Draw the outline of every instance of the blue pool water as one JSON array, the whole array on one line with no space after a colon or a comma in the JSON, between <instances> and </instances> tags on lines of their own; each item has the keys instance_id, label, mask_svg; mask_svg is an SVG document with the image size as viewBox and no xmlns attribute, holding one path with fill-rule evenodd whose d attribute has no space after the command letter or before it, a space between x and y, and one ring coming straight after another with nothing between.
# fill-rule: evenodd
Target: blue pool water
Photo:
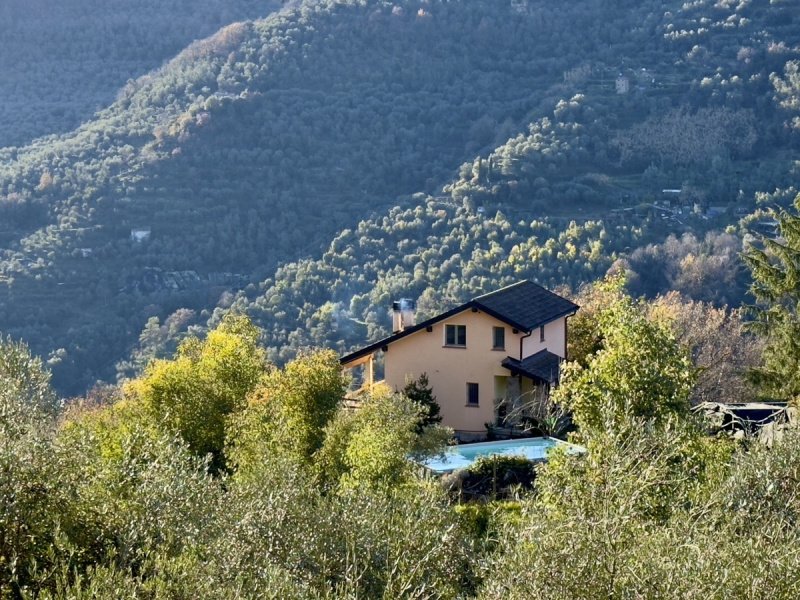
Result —
<instances>
[{"instance_id":1,"label":"blue pool water","mask_svg":"<svg viewBox=\"0 0 800 600\"><path fill-rule=\"evenodd\" d=\"M480 457L493 455L518 456L531 460L540 461L546 459L547 451L556 446L566 447L569 453L579 453L585 451L582 447L552 438L527 438L523 439L466 444L449 447L443 455L439 455L425 460L421 464L433 471L439 473L445 473L469 467Z\"/></svg>"}]
</instances>

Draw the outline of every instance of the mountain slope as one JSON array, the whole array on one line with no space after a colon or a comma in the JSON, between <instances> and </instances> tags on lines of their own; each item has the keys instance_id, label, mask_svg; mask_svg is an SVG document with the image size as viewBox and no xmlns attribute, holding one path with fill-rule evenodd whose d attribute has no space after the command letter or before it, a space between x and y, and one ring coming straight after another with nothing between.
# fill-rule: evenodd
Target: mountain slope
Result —
<instances>
[{"instance_id":1,"label":"mountain slope","mask_svg":"<svg viewBox=\"0 0 800 600\"><path fill-rule=\"evenodd\" d=\"M38 136L69 131L90 118L95 111L111 103L120 87L128 80L146 73L174 55L193 40L206 37L224 25L250 18L262 17L279 6L278 0L173 0L169 2L154 0L63 0L57 3L38 0L4 0L0 5L0 117L0 146L20 146Z\"/></svg>"},{"instance_id":2,"label":"mountain slope","mask_svg":"<svg viewBox=\"0 0 800 600\"><path fill-rule=\"evenodd\" d=\"M465 160L460 177L447 191L453 203L515 211L528 220L549 214L603 216L627 195L633 203L651 198L664 182L701 191L705 202L738 202L738 194L725 187L726 173L748 171L740 185L743 197L786 175L795 137L786 129L768 75L796 55L797 33L780 6L756 1L742 8L699 1L689 6L626 2L399 2L308 2L260 21L233 24L192 45L159 70L125 87L114 104L71 134L0 152L0 217L6 225L0 269L0 328L29 339L39 353L61 348L55 379L65 391L78 391L99 376L110 377L112 362L126 351L149 316L164 316L180 306L196 309L213 306L222 292L268 276L283 262L318 253L336 233L368 215L397 205L413 206L412 192L434 193ZM705 159L686 163L684 145L647 145L652 132L684 127L699 124L715 135L700 136L691 148ZM745 143L725 134L730 118L741 125ZM618 74L629 80L629 93L615 93ZM143 242L130 241L132 230L141 231Z\"/></svg>"},{"instance_id":3,"label":"mountain slope","mask_svg":"<svg viewBox=\"0 0 800 600\"><path fill-rule=\"evenodd\" d=\"M560 196L574 195L569 208L577 217L565 218L554 208L546 209L537 194L548 188L533 182L548 170L528 168L530 161L541 162L543 156L557 157L557 149L568 152L575 133L587 130L578 101L573 100L573 117L565 116L561 102L561 122L554 127L547 116L531 124L529 136L519 135L462 170L463 176L444 187L445 196L414 195L417 205L374 216L339 234L320 257L287 264L258 286L250 286L218 307L206 326L214 327L228 310L246 314L262 328L271 359L280 364L294 357L302 347L330 346L344 353L389 334L389 306L398 298L418 299L419 319L427 318L480 294L526 278L548 287L576 288L613 270L627 270L630 284L637 292L656 294L675 289L697 299L722 303L740 303L747 285L738 257L742 243L735 234L714 232L736 222L733 212L712 218L688 209L673 215L652 204L631 205L606 179L578 177L584 183L550 180ZM156 345L143 336L134 361L121 364L121 374L131 376L149 357L169 351L189 324L200 325L185 311L174 316L184 318L183 326L161 331ZM514 199L520 188L529 190L525 206ZM493 165L503 161L516 167L507 171ZM603 191L608 199L604 202L597 201Z\"/></svg>"}]
</instances>

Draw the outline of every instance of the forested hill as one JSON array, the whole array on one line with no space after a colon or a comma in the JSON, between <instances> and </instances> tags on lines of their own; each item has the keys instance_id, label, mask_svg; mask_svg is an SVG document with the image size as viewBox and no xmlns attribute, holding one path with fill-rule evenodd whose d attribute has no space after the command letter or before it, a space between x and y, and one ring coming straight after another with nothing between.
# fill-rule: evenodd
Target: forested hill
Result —
<instances>
[{"instance_id":1,"label":"forested hill","mask_svg":"<svg viewBox=\"0 0 800 600\"><path fill-rule=\"evenodd\" d=\"M241 20L263 17L281 4L275 0L76 0L3 0L0 6L0 147L22 145L39 136L70 131L112 102L120 88L130 79L144 74L171 58L193 40L206 37L222 26Z\"/></svg>"},{"instance_id":2,"label":"forested hill","mask_svg":"<svg viewBox=\"0 0 800 600\"><path fill-rule=\"evenodd\" d=\"M231 24L206 40L192 44L162 68L124 87L115 103L73 133L0 152L0 217L4 223L0 329L28 339L41 354L56 350L56 380L64 391L78 391L98 377L110 377L112 362L124 354L149 316L164 316L179 307L212 307L222 292L268 277L280 263L319 252L335 234L374 212L399 204L436 216L432 203L413 208L427 192L436 195L464 162L456 181L444 191L451 217L492 233L491 225L478 223L501 207L511 222L579 213L595 221L656 198L662 187L680 187L684 201L701 215L707 205L750 206L753 192L786 185L796 140L775 92L800 41L789 4L765 2L719 3L607 2L584 0L569 3L512 1L506 2L308 2L260 21ZM538 261L537 224L519 227L510 238L500 217L505 253L522 243L521 261ZM366 242L345 232L329 261L346 254L357 268ZM569 265L576 278L593 276L614 257L597 244L590 266ZM626 252L649 240L632 219L622 224ZM439 245L437 234L421 228L409 254ZM383 299L368 291L382 275L364 275L360 302ZM645 229L659 233L692 225L687 219ZM560 240L564 223L543 221L547 236ZM414 275L419 267L404 258L394 268ZM586 224L589 238L617 226ZM562 264L548 281L566 280ZM462 247L457 228L448 251ZM575 258L567 243L562 263ZM456 258L449 277L461 277ZM487 262L485 279L497 278Z\"/></svg>"},{"instance_id":3,"label":"forested hill","mask_svg":"<svg viewBox=\"0 0 800 600\"><path fill-rule=\"evenodd\" d=\"M612 269L626 271L630 289L637 294L653 295L673 290L699 301L736 305L743 301L748 282L739 258L744 230L729 226L737 220L733 212L712 217L687 206L669 218L651 205L631 202L628 191L613 189L629 178L593 175L567 176L546 167L556 161L569 165L578 163L577 137L592 132L585 119L585 99L576 99L555 109L562 121L555 127L547 116L529 125L529 135L520 135L461 169L463 174L436 196L416 195L410 208L396 207L340 233L320 257L286 264L271 278L223 301L207 324L215 326L228 311L247 314L262 330L271 360L280 364L295 357L300 348L332 347L343 353L389 335L389 308L393 300L406 297L418 300L418 319L429 318L475 296L527 278L551 288L577 289L582 283L596 280ZM150 321L131 360L121 365L123 374L132 375L152 357L168 354L194 318L185 311L178 311L163 323ZM789 205L797 190L791 188L766 198L768 204ZM643 181L639 193L657 198L656 182ZM547 203L542 195L570 199L567 207ZM768 184L754 176L751 184ZM559 215L570 210L576 219Z\"/></svg>"}]
</instances>

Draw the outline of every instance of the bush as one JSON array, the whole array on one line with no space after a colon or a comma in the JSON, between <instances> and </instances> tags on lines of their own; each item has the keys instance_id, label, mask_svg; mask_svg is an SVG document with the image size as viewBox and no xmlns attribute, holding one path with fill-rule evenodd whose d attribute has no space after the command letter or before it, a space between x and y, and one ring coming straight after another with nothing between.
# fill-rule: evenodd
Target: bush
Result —
<instances>
[{"instance_id":1,"label":"bush","mask_svg":"<svg viewBox=\"0 0 800 600\"><path fill-rule=\"evenodd\" d=\"M507 498L517 495L523 491L532 489L536 476L536 464L527 458L516 456L504 456L498 455L482 457L477 460L468 468L456 471L442 477L442 483L456 499L462 500L477 499L492 499Z\"/></svg>"}]
</instances>

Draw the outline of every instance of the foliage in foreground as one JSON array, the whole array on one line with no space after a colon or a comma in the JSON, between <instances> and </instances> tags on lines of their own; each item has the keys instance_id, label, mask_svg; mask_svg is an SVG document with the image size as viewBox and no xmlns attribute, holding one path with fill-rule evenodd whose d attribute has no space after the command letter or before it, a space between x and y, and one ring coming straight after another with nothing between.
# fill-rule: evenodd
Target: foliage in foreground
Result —
<instances>
[{"instance_id":1,"label":"foliage in foreground","mask_svg":"<svg viewBox=\"0 0 800 600\"><path fill-rule=\"evenodd\" d=\"M620 291L621 280L613 280L606 283L610 300L607 306L597 313L596 331L582 334L590 348L584 350L580 358L585 364L576 361L565 365L562 372L562 384L553 394L554 400L569 409L583 439L605 430L617 430L632 418L663 420L674 414L688 411L688 400L695 381L695 374L687 353L677 342L667 326L649 319L642 307Z\"/></svg>"},{"instance_id":2,"label":"foliage in foreground","mask_svg":"<svg viewBox=\"0 0 800 600\"><path fill-rule=\"evenodd\" d=\"M267 366L254 341L252 326L245 319L229 318L205 340L188 339L172 361L158 361L140 381L132 382L125 398L109 406L72 406L58 421L52 412L37 409L38 396L24 393L28 381L48 382L49 375L24 347L9 343L0 348L5 364L19 363L26 368L3 372L17 384L0 396L0 415L30 415L28 425L0 418L0 472L11 475L0 480L0 598L34 596L111 598L124 597L178 598L197 597L457 597L469 583L469 539L440 489L415 477L405 458L412 451L433 449L448 434L444 429L417 434L425 409L402 396L376 396L356 415L340 406L346 384L333 352L309 353L280 370ZM196 432L213 431L220 427L231 462L220 470L215 445L203 456Z\"/></svg>"},{"instance_id":3,"label":"foliage in foreground","mask_svg":"<svg viewBox=\"0 0 800 600\"><path fill-rule=\"evenodd\" d=\"M0 419L0 598L489 598L795 598L800 592L800 432L789 431L770 449L706 437L687 411L693 373L685 354L668 332L637 305L618 297L602 320L601 345L563 383L561 397L571 400L587 454L556 453L536 474L536 493L513 502L455 505L441 487L419 478L405 459L409 454L435 451L447 432L433 425L420 428L426 408L399 394L377 393L356 413L338 404L346 384L332 352L311 352L281 370L263 364L248 392L221 418L226 469L215 469L213 452L201 457L191 444L192 418L203 420L203 411L181 411L196 404L193 386L174 386L170 400L186 429L152 408L147 396L131 394L111 406L74 406L58 418L36 399L53 397L47 387L49 375L24 347L7 341L0 345L7 385L0 397L0 415L27 415L28 419ZM222 348L247 348L248 323L226 324L206 340L188 342L198 350L223 340ZM177 369L187 360L183 351L159 368L203 381L203 370ZM241 374L235 369L217 371L219 389L230 390ZM225 394L208 397L225 407ZM639 403L623 401L633 391ZM607 373L619 375L611 386Z\"/></svg>"},{"instance_id":4,"label":"foliage in foreground","mask_svg":"<svg viewBox=\"0 0 800 600\"><path fill-rule=\"evenodd\" d=\"M225 436L225 422L230 414L242 408L249 393L253 391L266 369L265 352L257 346L258 331L247 318L231 314L202 341L194 337L186 339L180 346L174 360L157 360L150 363L142 377L130 383L127 392L148 412L153 420L162 424L169 432L180 436L192 452L201 457L210 454L215 468L222 468L225 463L223 451Z\"/></svg>"},{"instance_id":5,"label":"foliage in foreground","mask_svg":"<svg viewBox=\"0 0 800 600\"><path fill-rule=\"evenodd\" d=\"M670 430L658 431L649 422L632 422L624 437L610 434L594 441L587 460L562 456L542 469L537 482L542 492L538 499L525 503L522 528L502 532L502 549L488 562L482 598L741 598L795 598L800 590L800 534L797 530L800 452L800 434L793 432L773 449L758 446L747 452L738 451L731 462L727 445L689 454L698 460L687 461L687 438Z\"/></svg>"}]
</instances>

